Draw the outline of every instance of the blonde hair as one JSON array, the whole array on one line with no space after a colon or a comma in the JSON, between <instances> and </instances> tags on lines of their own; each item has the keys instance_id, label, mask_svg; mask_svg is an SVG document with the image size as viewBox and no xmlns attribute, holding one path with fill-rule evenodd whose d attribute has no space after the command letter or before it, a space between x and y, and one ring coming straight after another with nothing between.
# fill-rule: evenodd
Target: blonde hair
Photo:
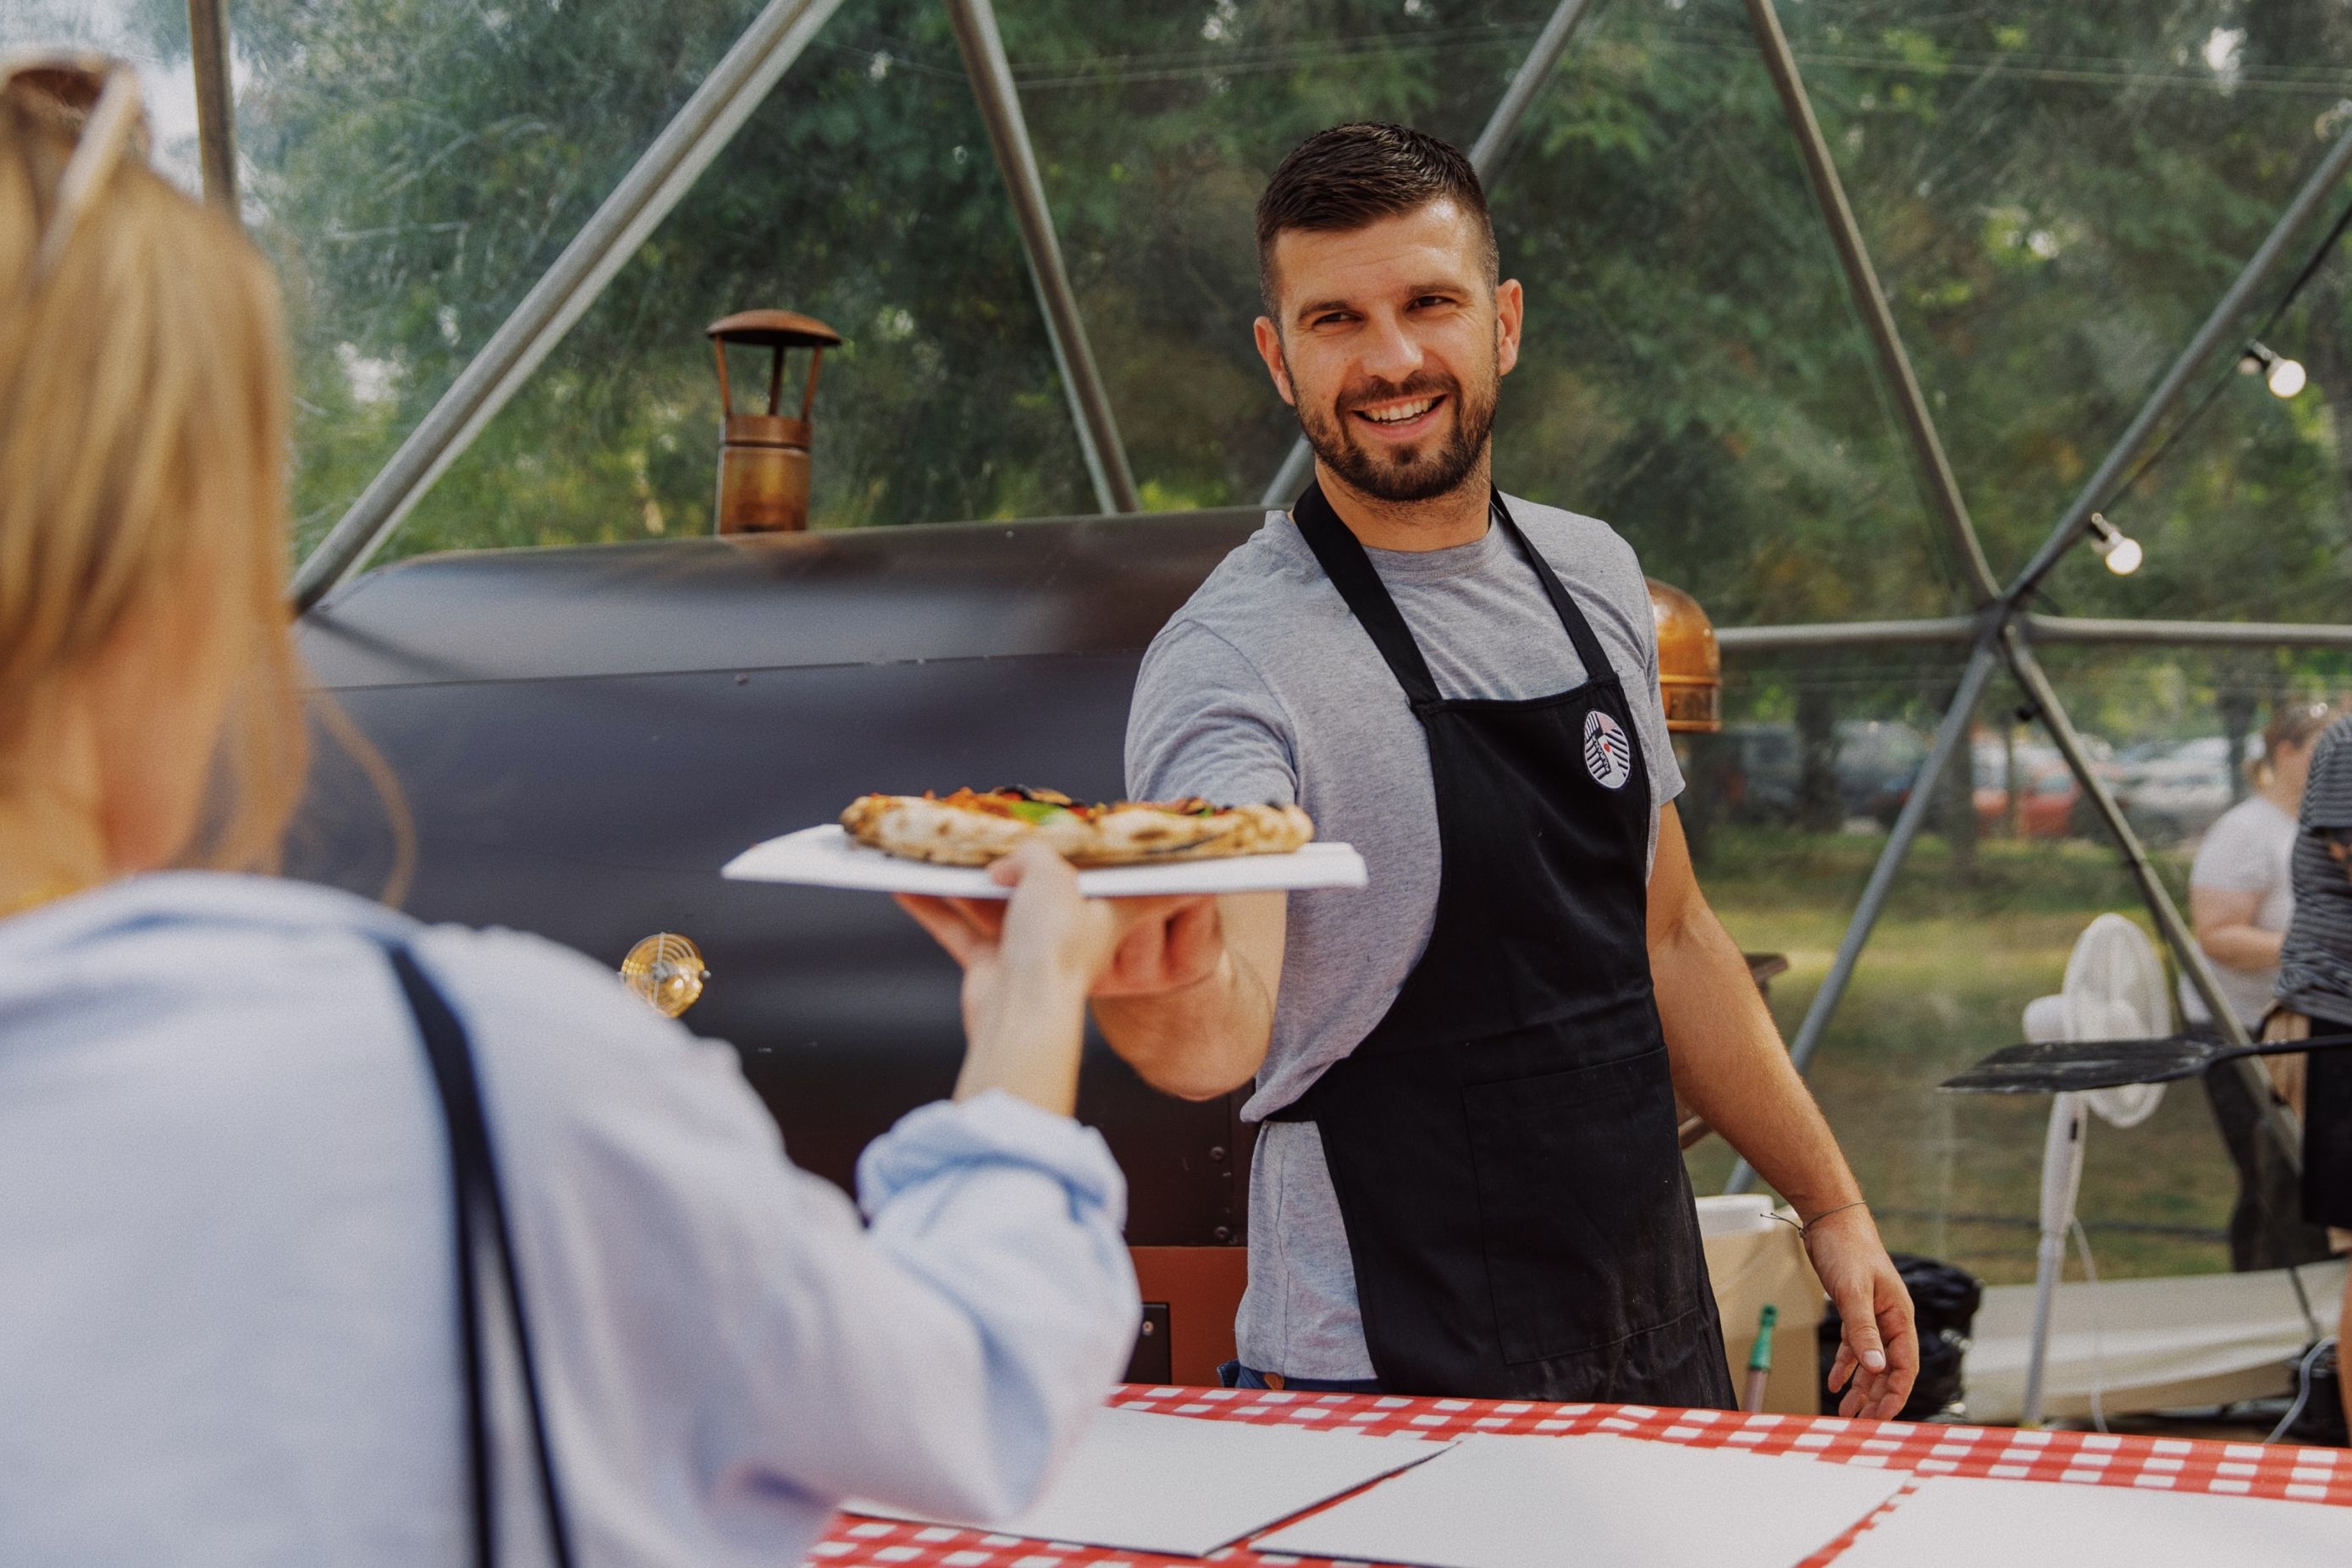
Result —
<instances>
[{"instance_id":1,"label":"blonde hair","mask_svg":"<svg viewBox=\"0 0 2352 1568\"><path fill-rule=\"evenodd\" d=\"M2339 709L2324 701L2305 700L2274 704L2271 717L2263 731L2262 754L2247 763L2247 774L2257 787L2263 787L2275 776L2277 757L2284 752L2307 745L2336 718Z\"/></svg>"},{"instance_id":2,"label":"blonde hair","mask_svg":"<svg viewBox=\"0 0 2352 1568\"><path fill-rule=\"evenodd\" d=\"M182 861L233 869L275 869L285 826L300 795L308 749L286 597L289 375L274 279L264 259L230 220L191 201L132 156L117 162L46 272L36 268L76 129L28 90L0 90L0 793L23 793L41 786L26 742L63 682L88 665L137 616L182 611L247 651L216 752L215 787L205 824Z\"/></svg>"}]
</instances>

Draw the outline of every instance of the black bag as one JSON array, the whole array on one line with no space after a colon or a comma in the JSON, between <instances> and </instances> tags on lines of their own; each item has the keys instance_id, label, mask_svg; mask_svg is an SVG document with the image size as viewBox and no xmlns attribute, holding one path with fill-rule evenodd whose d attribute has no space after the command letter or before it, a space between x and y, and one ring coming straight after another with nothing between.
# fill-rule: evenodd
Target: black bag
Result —
<instances>
[{"instance_id":1,"label":"black bag","mask_svg":"<svg viewBox=\"0 0 2352 1568\"><path fill-rule=\"evenodd\" d=\"M2352 1446L2352 1432L2348 1432L2340 1393L2341 1342L2322 1350L2311 1361L2308 1390L2301 1414L2287 1428L2286 1437L2305 1446L2344 1447Z\"/></svg>"},{"instance_id":2,"label":"black bag","mask_svg":"<svg viewBox=\"0 0 2352 1568\"><path fill-rule=\"evenodd\" d=\"M1935 1259L1898 1253L1891 1257L1912 1299L1920 1346L1919 1374L1898 1418L1914 1421L1927 1419L1955 1409L1963 1398L1962 1366L1975 1314L1981 1303L1982 1285L1973 1275L1956 1266ZM1843 1392L1831 1393L1827 1380L1842 1339L1843 1321L1834 1301L1829 1303L1819 1329L1818 1352L1822 1414L1835 1415Z\"/></svg>"}]
</instances>

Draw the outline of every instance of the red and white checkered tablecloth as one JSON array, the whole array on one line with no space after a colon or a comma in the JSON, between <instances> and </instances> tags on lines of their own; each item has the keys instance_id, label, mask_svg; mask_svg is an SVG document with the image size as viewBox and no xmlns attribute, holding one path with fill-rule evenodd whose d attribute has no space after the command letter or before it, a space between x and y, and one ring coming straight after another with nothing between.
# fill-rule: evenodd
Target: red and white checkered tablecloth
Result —
<instances>
[{"instance_id":1,"label":"red and white checkered tablecloth","mask_svg":"<svg viewBox=\"0 0 2352 1568\"><path fill-rule=\"evenodd\" d=\"M1911 1470L1922 1476L1954 1475L2290 1499L2352 1507L2352 1451L2169 1438L1653 1408L1640 1405L1563 1405L1130 1385L1110 1402L1127 1409L1265 1424L1306 1424L1371 1433L1446 1438L1471 1433L1569 1435L1601 1432L1699 1447L1734 1447L1768 1454L1806 1454L1832 1462ZM1195 1560L1044 1542L997 1534L843 1516L808 1559L819 1568L1161 1568ZM1240 1546L1222 1550L1211 1559L1238 1568L1301 1563L1302 1558ZM1853 1538L1849 1534L1801 1566L1827 1568Z\"/></svg>"}]
</instances>

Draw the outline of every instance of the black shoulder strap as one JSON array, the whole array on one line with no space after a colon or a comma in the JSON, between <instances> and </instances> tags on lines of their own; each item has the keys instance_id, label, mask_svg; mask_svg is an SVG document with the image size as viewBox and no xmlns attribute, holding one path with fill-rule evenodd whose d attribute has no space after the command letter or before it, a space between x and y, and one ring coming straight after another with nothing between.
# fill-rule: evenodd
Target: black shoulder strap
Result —
<instances>
[{"instance_id":1,"label":"black shoulder strap","mask_svg":"<svg viewBox=\"0 0 2352 1568\"><path fill-rule=\"evenodd\" d=\"M1326 573L1406 693L1417 706L1442 700L1439 689L1413 636L1360 541L1332 510L1316 480L1311 479L1293 509L1292 519ZM1490 501L1492 517L1528 562L1560 620L1591 680L1611 679L1616 675L1588 620L1553 569L1519 528L1496 491Z\"/></svg>"},{"instance_id":2,"label":"black shoulder strap","mask_svg":"<svg viewBox=\"0 0 2352 1568\"><path fill-rule=\"evenodd\" d=\"M519 1268L515 1261L489 1131L485 1119L471 1047L463 1026L405 946L389 945L386 952L415 1017L433 1073L448 1134L455 1215L458 1328L467 1383L466 1429L476 1563L482 1568L495 1568L498 1553L495 1471L487 1384L488 1362L476 1272L481 1248L487 1242L503 1288L531 1426L549 1542L557 1565L570 1568L572 1559L528 1330Z\"/></svg>"},{"instance_id":3,"label":"black shoulder strap","mask_svg":"<svg viewBox=\"0 0 2352 1568\"><path fill-rule=\"evenodd\" d=\"M1306 542L1412 701L1417 705L1440 701L1440 693L1421 650L1360 541L1330 507L1317 480L1310 479L1290 514Z\"/></svg>"},{"instance_id":4,"label":"black shoulder strap","mask_svg":"<svg viewBox=\"0 0 2352 1568\"><path fill-rule=\"evenodd\" d=\"M1558 614L1584 668L1587 680L1612 679L1616 674L1589 621L1551 565L1519 528L1497 489L1491 500L1492 515L1516 544L1535 573L1541 586Z\"/></svg>"}]
</instances>

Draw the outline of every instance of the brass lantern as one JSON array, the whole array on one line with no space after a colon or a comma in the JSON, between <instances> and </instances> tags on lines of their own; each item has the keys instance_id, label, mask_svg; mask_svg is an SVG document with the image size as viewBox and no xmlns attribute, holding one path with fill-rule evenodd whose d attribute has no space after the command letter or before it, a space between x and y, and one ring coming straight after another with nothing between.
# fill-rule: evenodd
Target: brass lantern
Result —
<instances>
[{"instance_id":1,"label":"brass lantern","mask_svg":"<svg viewBox=\"0 0 2352 1568\"><path fill-rule=\"evenodd\" d=\"M717 356L723 416L715 521L718 534L805 530L810 491L810 454L813 405L823 351L843 342L837 331L814 318L785 310L754 310L726 317L707 328ZM765 413L737 414L732 408L727 359L729 343L743 343L772 349ZM801 346L812 351L798 417L780 413L786 351Z\"/></svg>"},{"instance_id":2,"label":"brass lantern","mask_svg":"<svg viewBox=\"0 0 2352 1568\"><path fill-rule=\"evenodd\" d=\"M1664 708L1669 731L1711 733L1721 728L1721 658L1712 622L1696 600L1685 591L1654 578L1646 579L1655 629Z\"/></svg>"}]
</instances>

